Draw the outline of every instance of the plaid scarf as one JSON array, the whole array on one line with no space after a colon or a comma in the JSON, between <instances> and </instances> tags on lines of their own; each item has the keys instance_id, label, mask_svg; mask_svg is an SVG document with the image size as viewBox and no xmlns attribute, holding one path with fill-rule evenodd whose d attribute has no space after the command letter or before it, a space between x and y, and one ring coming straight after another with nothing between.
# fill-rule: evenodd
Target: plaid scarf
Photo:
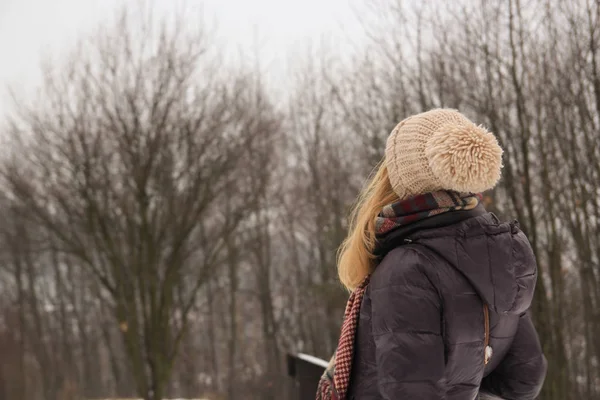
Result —
<instances>
[{"instance_id":1,"label":"plaid scarf","mask_svg":"<svg viewBox=\"0 0 600 400\"><path fill-rule=\"evenodd\" d=\"M321 378L318 385L316 400L347 400L347 392L349 387L354 353L354 345L361 303L371 276L367 276L350 296L346 306L342 327L337 349L330 361L328 366ZM420 195L396 202L384 207L382 211L376 219L376 235L381 236L399 227L436 215L451 211L475 209L483 197L479 194L462 194L446 191L439 191Z\"/></svg>"},{"instance_id":2,"label":"plaid scarf","mask_svg":"<svg viewBox=\"0 0 600 400\"><path fill-rule=\"evenodd\" d=\"M378 236L383 235L399 227L430 217L451 211L464 210L472 210L478 205L482 198L481 194L460 193L448 191L438 191L411 197L385 206L382 211L376 219L376 233Z\"/></svg>"}]
</instances>

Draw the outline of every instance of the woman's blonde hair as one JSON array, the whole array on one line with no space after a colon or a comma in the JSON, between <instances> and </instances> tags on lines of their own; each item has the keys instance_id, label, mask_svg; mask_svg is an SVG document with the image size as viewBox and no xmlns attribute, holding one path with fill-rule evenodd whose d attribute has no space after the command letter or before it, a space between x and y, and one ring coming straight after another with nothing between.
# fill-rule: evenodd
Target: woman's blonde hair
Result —
<instances>
[{"instance_id":1,"label":"woman's blonde hair","mask_svg":"<svg viewBox=\"0 0 600 400\"><path fill-rule=\"evenodd\" d=\"M350 290L355 289L368 274L373 271L375 258L373 252L376 243L375 230L375 221L377 216L385 206L399 199L394 192L390 183L387 168L383 159L363 189L350 215L350 223L348 235L340 247L338 254L338 272L339 278L345 287Z\"/></svg>"}]
</instances>

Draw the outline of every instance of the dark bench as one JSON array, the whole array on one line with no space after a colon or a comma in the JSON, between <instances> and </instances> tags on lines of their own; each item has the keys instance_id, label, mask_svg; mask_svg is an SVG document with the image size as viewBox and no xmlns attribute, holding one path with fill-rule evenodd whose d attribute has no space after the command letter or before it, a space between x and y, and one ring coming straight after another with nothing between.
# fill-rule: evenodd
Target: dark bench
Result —
<instances>
[{"instance_id":1,"label":"dark bench","mask_svg":"<svg viewBox=\"0 0 600 400\"><path fill-rule=\"evenodd\" d=\"M288 375L292 378L291 399L298 400L314 400L318 383L328 363L327 361L305 354L300 353L298 354L288 354L287 359Z\"/></svg>"}]
</instances>

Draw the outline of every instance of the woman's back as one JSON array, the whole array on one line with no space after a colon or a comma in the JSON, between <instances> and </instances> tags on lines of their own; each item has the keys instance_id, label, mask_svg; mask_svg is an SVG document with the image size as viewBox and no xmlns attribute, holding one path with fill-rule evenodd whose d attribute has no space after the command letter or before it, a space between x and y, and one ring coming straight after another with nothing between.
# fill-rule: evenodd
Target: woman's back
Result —
<instances>
[{"instance_id":1,"label":"woman's back","mask_svg":"<svg viewBox=\"0 0 600 400\"><path fill-rule=\"evenodd\" d=\"M351 382L348 399L366 400L385 399L475 399L480 386L507 399L533 399L538 393L545 377L546 365L535 331L526 312L532 301L536 277L535 259L527 239L515 224L500 224L494 216L481 210L481 206L476 210L450 213L427 219L427 227L420 229L418 223L403 229L393 231L381 240L378 251L382 259L372 275L362 303L356 339ZM483 304L489 305L489 344L494 351L488 364L484 362L486 312Z\"/></svg>"}]
</instances>

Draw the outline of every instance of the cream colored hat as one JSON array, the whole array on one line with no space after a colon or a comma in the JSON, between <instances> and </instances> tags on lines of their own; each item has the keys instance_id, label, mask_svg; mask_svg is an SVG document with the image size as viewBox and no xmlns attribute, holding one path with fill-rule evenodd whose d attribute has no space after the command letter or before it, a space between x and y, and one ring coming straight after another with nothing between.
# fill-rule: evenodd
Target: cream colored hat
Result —
<instances>
[{"instance_id":1,"label":"cream colored hat","mask_svg":"<svg viewBox=\"0 0 600 400\"><path fill-rule=\"evenodd\" d=\"M388 138L385 153L390 182L396 194L402 199L409 196L441 190L476 193L491 189L495 186L500 178L502 165L502 151L494 135L481 126L476 125L458 111L449 109L435 109L430 111L409 117L398 124Z\"/></svg>"}]
</instances>

